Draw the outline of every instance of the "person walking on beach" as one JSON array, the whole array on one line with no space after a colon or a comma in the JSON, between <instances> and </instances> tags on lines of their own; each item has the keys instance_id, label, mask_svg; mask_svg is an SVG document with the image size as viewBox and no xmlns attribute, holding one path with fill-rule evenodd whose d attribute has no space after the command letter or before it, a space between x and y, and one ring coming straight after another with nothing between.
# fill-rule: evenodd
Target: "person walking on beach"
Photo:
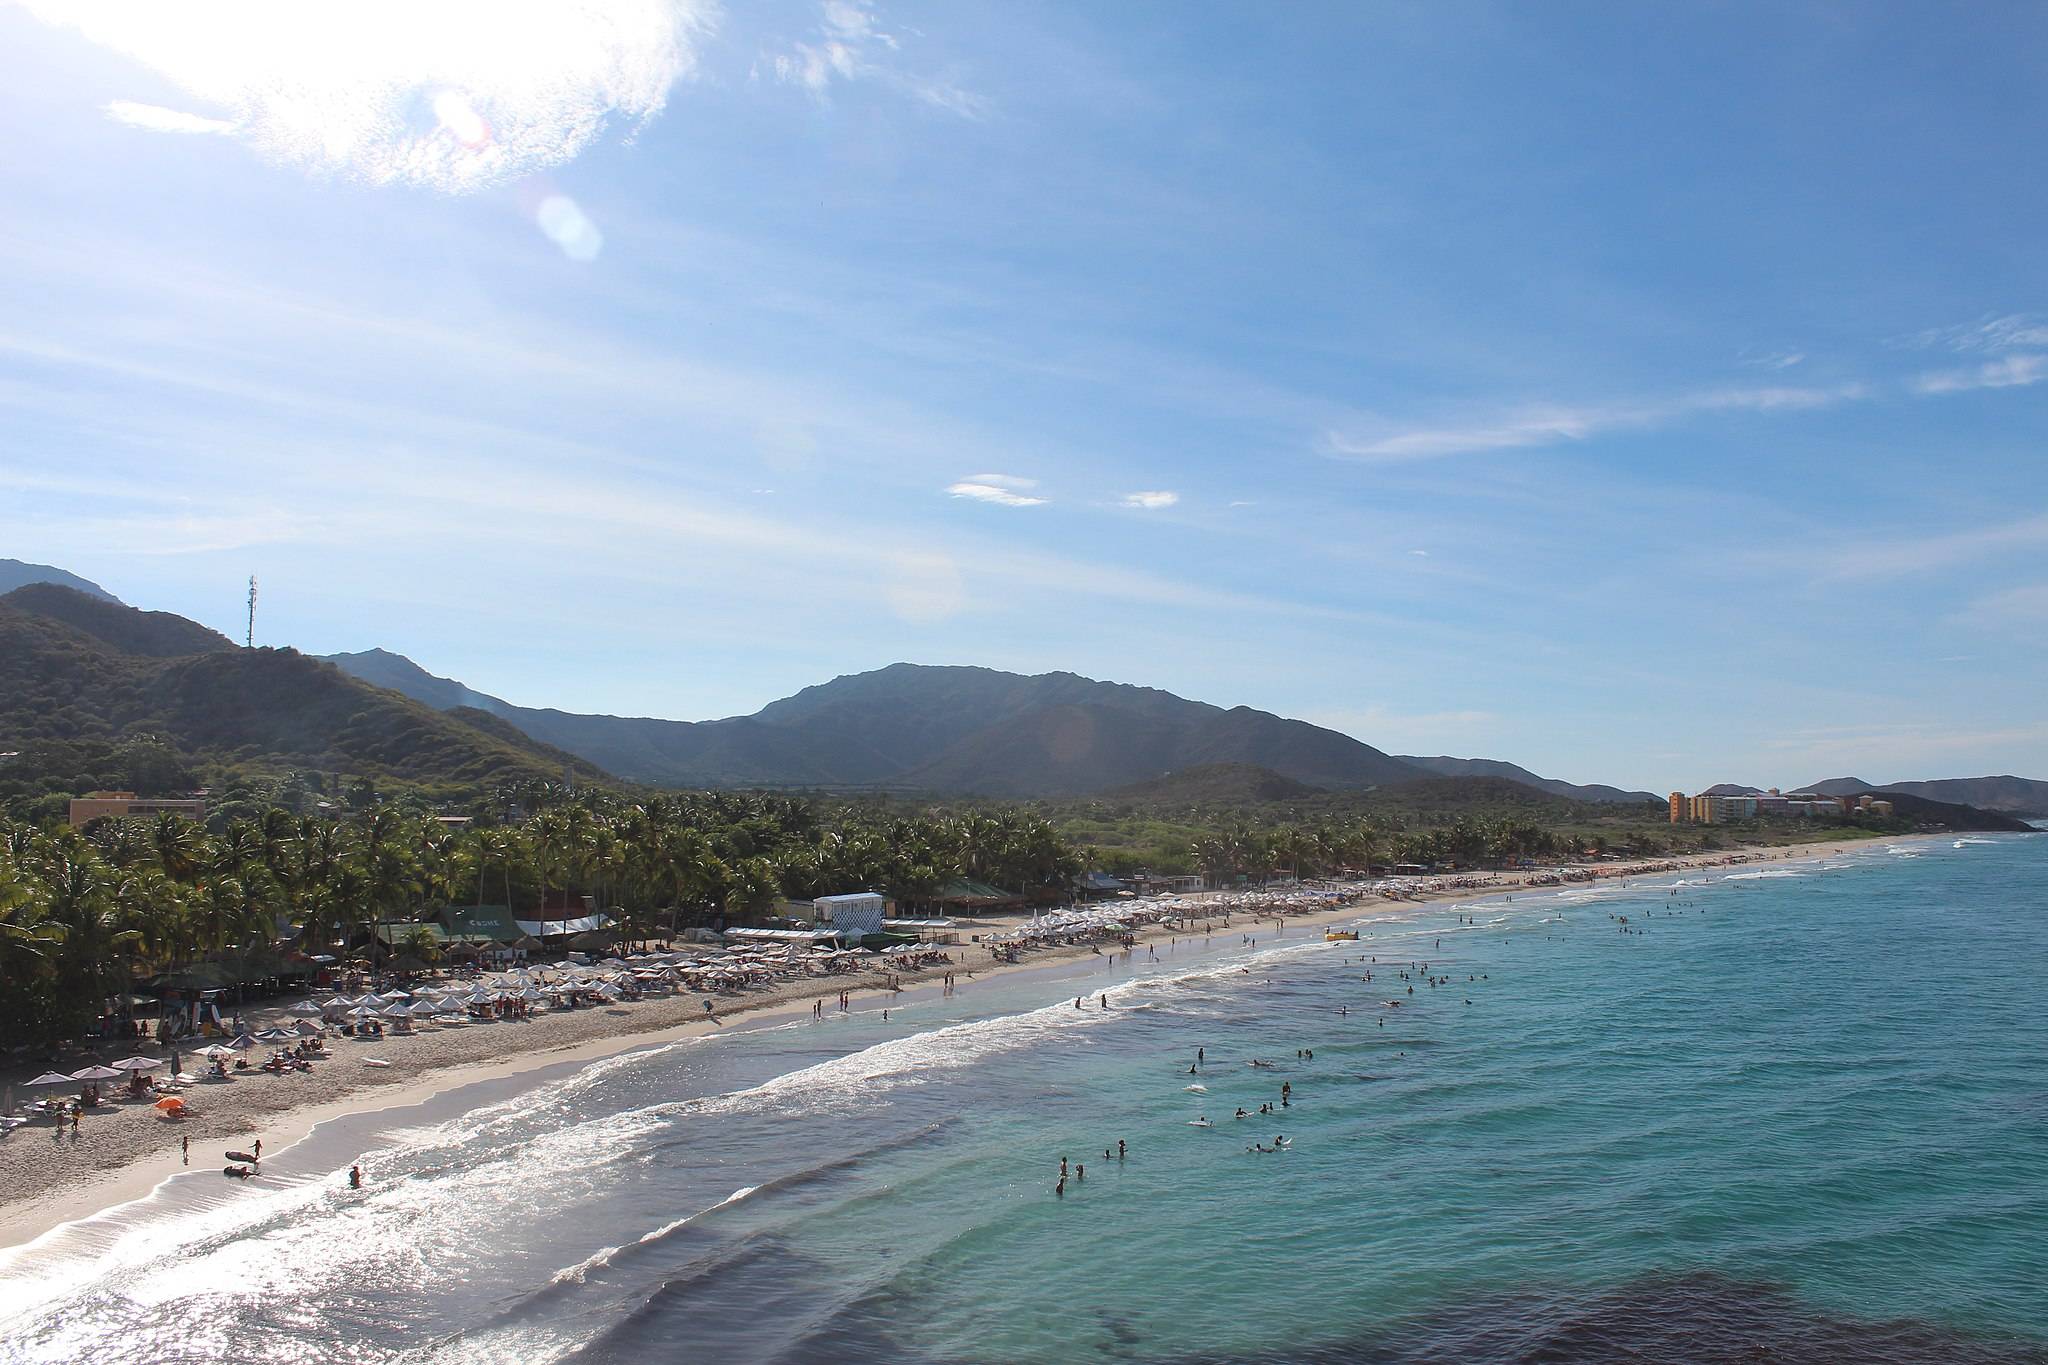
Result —
<instances>
[{"instance_id":1,"label":"person walking on beach","mask_svg":"<svg viewBox=\"0 0 2048 1365\"><path fill-rule=\"evenodd\" d=\"M189 1134L181 1136L181 1159L183 1164L189 1165Z\"/></svg>"},{"instance_id":2,"label":"person walking on beach","mask_svg":"<svg viewBox=\"0 0 2048 1365\"><path fill-rule=\"evenodd\" d=\"M259 1138L254 1141L252 1148L252 1153L256 1161L260 1162L262 1150L262 1140Z\"/></svg>"}]
</instances>

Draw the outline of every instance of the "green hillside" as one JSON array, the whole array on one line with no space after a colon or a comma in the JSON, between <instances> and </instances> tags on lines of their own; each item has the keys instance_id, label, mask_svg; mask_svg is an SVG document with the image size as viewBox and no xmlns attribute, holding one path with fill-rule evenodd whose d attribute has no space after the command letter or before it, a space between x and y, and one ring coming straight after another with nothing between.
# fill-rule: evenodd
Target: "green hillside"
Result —
<instances>
[{"instance_id":1,"label":"green hillside","mask_svg":"<svg viewBox=\"0 0 2048 1365\"><path fill-rule=\"evenodd\" d=\"M241 649L195 623L166 613L146 613L50 585L32 585L0 597L0 751L19 755L0 770L0 792L17 797L74 789L94 779L133 770L135 745L153 740L167 784L182 775L222 776L307 770L441 788L560 778L566 771L586 780L604 778L600 769L529 739L509 724L471 711L442 712L353 678L330 665L288 649Z\"/></svg>"}]
</instances>

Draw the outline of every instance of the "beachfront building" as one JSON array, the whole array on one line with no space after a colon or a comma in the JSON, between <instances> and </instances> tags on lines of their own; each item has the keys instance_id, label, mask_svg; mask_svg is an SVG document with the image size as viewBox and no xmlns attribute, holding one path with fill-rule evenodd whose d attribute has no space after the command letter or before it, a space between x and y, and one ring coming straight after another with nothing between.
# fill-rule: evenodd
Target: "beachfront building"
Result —
<instances>
[{"instance_id":1,"label":"beachfront building","mask_svg":"<svg viewBox=\"0 0 2048 1365\"><path fill-rule=\"evenodd\" d=\"M873 891L816 897L812 903L814 917L820 927L828 926L851 942L857 942L862 935L882 933L886 902L884 896Z\"/></svg>"},{"instance_id":2,"label":"beachfront building","mask_svg":"<svg viewBox=\"0 0 2048 1365\"><path fill-rule=\"evenodd\" d=\"M1776 788L1753 794L1719 794L1703 793L1689 796L1676 790L1669 795L1670 823L1721 824L1746 820L1792 818L1838 818L1861 811L1889 816L1892 803L1865 796L1856 799L1831 797L1809 792L1782 793Z\"/></svg>"},{"instance_id":3,"label":"beachfront building","mask_svg":"<svg viewBox=\"0 0 2048 1365\"><path fill-rule=\"evenodd\" d=\"M140 798L132 791L95 791L69 802L69 823L74 828L82 828L91 821L103 818L152 818L165 812L197 822L203 822L206 816L206 801L201 797L175 798Z\"/></svg>"}]
</instances>

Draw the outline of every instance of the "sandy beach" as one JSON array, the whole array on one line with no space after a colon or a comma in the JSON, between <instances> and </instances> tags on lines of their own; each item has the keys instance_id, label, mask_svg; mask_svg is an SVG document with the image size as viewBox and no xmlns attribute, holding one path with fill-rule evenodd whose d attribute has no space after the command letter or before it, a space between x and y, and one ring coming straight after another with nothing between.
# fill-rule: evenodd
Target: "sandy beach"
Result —
<instances>
[{"instance_id":1,"label":"sandy beach","mask_svg":"<svg viewBox=\"0 0 2048 1365\"><path fill-rule=\"evenodd\" d=\"M165 1120L144 1100L103 1105L87 1112L75 1136L69 1125L41 1118L0 1139L0 1248L30 1241L52 1228L142 1196L167 1177L188 1169L218 1169L228 1148L245 1148L259 1137L273 1159L324 1120L414 1105L462 1087L585 1062L720 1029L808 1014L818 996L834 1009L838 992L849 991L853 1008L879 1008L902 999L881 969L864 973L788 980L719 1001L718 1019L707 1022L697 996L676 996L364 1040L335 1036L311 1073L274 1075L252 1069L227 1080L194 1083L185 1093L192 1111L183 1120ZM1559 868L1426 879L1395 900L1376 894L1333 910L1290 916L1289 924L1312 928L1356 918L1367 908L1480 899L1538 884ZM1097 957L1101 944L1031 948L1015 963L996 963L987 947L964 939L1017 927L1013 920L958 920L962 944L949 948L957 995L1006 976ZM1592 881L1658 875L1687 868L1819 857L1882 846L1885 840L1857 839L1585 867ZM55 1064L67 1070L139 1051L163 1056L162 1049L109 1042L97 1054L74 1050ZM936 990L946 968L895 972L901 991ZM44 1069L47 1058L0 1073L0 1086L15 1086ZM288 999L244 1016L254 1027L285 1019ZM1183 931L1149 925L1135 934L1140 944ZM363 1064L367 1056L389 1063L381 1068ZM1239 911L1230 922L1245 925L1251 918ZM180 1147L190 1142L189 1167Z\"/></svg>"}]
</instances>

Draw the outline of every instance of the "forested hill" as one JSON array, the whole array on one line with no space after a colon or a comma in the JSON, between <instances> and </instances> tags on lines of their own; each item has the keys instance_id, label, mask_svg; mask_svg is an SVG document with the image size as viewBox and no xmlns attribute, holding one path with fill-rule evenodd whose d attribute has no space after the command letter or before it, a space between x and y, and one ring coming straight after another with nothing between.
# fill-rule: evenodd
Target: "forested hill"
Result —
<instances>
[{"instance_id":1,"label":"forested hill","mask_svg":"<svg viewBox=\"0 0 2048 1365\"><path fill-rule=\"evenodd\" d=\"M1425 774L1347 735L1244 707L1225 709L1165 692L1058 672L1030 676L973 667L897 664L806 688L749 716L702 722L586 715L512 705L426 672L402 656L379 650L332 657L337 665L433 705L467 704L500 716L538 739L587 758L622 777L671 786L867 789L1026 798L1083 794L1150 780L1168 772L1212 764L1256 764L1292 781L1320 787L1355 789L1414 779Z\"/></svg>"},{"instance_id":2,"label":"forested hill","mask_svg":"<svg viewBox=\"0 0 2048 1365\"><path fill-rule=\"evenodd\" d=\"M1928 800L1968 806L2022 816L2048 816L2048 781L2002 775L1980 777L1898 782L1878 785L1851 778L1831 779L1804 789L1832 796L1901 793Z\"/></svg>"},{"instance_id":3,"label":"forested hill","mask_svg":"<svg viewBox=\"0 0 2048 1365\"><path fill-rule=\"evenodd\" d=\"M599 770L488 717L443 712L354 678L329 664L288 649L241 649L201 625L168 613L144 612L51 584L34 584L0 596L0 751L19 752L15 773L60 762L63 749L81 753L148 734L166 741L186 763L266 771L305 769L453 787L520 779L560 779L566 769L590 780L604 776Z\"/></svg>"}]
</instances>

